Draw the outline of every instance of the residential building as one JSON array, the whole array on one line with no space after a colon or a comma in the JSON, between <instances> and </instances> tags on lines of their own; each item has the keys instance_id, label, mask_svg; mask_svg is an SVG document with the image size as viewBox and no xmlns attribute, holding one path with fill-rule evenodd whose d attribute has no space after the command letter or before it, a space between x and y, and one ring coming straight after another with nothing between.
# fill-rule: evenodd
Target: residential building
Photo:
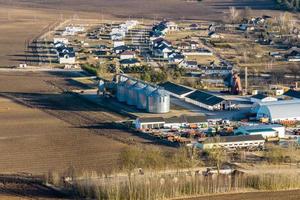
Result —
<instances>
[{"instance_id":1,"label":"residential building","mask_svg":"<svg viewBox=\"0 0 300 200\"><path fill-rule=\"evenodd\" d=\"M124 67L129 67L140 66L140 61L134 58L132 59L124 59L119 61L121 66Z\"/></svg>"},{"instance_id":2,"label":"residential building","mask_svg":"<svg viewBox=\"0 0 300 200\"><path fill-rule=\"evenodd\" d=\"M174 52L173 52L168 55L168 59L169 63L173 63L178 64L184 61L185 57L185 56L180 53Z\"/></svg>"},{"instance_id":3,"label":"residential building","mask_svg":"<svg viewBox=\"0 0 300 200\"><path fill-rule=\"evenodd\" d=\"M213 52L205 48L192 48L188 50L183 50L182 53L183 51L183 55L196 56L212 56L213 54Z\"/></svg>"},{"instance_id":4,"label":"residential building","mask_svg":"<svg viewBox=\"0 0 300 200\"><path fill-rule=\"evenodd\" d=\"M62 52L60 53L59 54L59 63L62 64L74 64L76 63L75 52Z\"/></svg>"},{"instance_id":5,"label":"residential building","mask_svg":"<svg viewBox=\"0 0 300 200\"><path fill-rule=\"evenodd\" d=\"M128 59L133 59L137 56L136 55L134 51L127 50L121 53L120 54L120 58L121 60Z\"/></svg>"},{"instance_id":6,"label":"residential building","mask_svg":"<svg viewBox=\"0 0 300 200\"><path fill-rule=\"evenodd\" d=\"M207 75L211 75L226 76L230 74L232 74L233 70L233 67L231 66L222 66L212 65L210 66L200 66L199 68L203 74Z\"/></svg>"},{"instance_id":7,"label":"residential building","mask_svg":"<svg viewBox=\"0 0 300 200\"><path fill-rule=\"evenodd\" d=\"M179 67L181 67L192 70L198 70L199 68L198 69L198 65L197 61L182 61L179 65Z\"/></svg>"},{"instance_id":8,"label":"residential building","mask_svg":"<svg viewBox=\"0 0 300 200\"><path fill-rule=\"evenodd\" d=\"M113 47L115 48L121 46L125 46L125 42L121 40L114 40L113 43Z\"/></svg>"}]
</instances>

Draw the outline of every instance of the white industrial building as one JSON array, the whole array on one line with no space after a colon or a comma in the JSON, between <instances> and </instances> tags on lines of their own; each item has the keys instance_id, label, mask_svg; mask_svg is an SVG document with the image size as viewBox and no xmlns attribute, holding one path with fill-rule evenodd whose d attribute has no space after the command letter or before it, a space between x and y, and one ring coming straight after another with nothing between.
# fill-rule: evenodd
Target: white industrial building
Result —
<instances>
[{"instance_id":1,"label":"white industrial building","mask_svg":"<svg viewBox=\"0 0 300 200\"><path fill-rule=\"evenodd\" d=\"M206 116L200 115L192 116L183 115L179 116L176 116L168 118L158 117L151 117L137 118L135 121L135 128L139 130L162 128L174 129L191 127L198 128L207 128L208 124Z\"/></svg>"},{"instance_id":2,"label":"white industrial building","mask_svg":"<svg viewBox=\"0 0 300 200\"><path fill-rule=\"evenodd\" d=\"M212 137L206 139L203 143L199 143L197 146L202 149L222 148L231 150L232 149L252 149L259 148L263 147L265 143L265 139L260 135L242 135L240 136L234 136L216 137L212 138Z\"/></svg>"},{"instance_id":3,"label":"white industrial building","mask_svg":"<svg viewBox=\"0 0 300 200\"><path fill-rule=\"evenodd\" d=\"M266 118L271 122L293 121L300 121L300 102L296 100L297 101L277 101L277 103L271 102L268 104L262 104L258 107L256 115L258 120L259 119Z\"/></svg>"},{"instance_id":4,"label":"white industrial building","mask_svg":"<svg viewBox=\"0 0 300 200\"><path fill-rule=\"evenodd\" d=\"M235 135L261 135L265 138L275 137L284 138L285 136L285 127L281 125L277 124L258 124L260 125L255 124L257 125L242 126L238 128L238 129L234 131Z\"/></svg>"}]
</instances>

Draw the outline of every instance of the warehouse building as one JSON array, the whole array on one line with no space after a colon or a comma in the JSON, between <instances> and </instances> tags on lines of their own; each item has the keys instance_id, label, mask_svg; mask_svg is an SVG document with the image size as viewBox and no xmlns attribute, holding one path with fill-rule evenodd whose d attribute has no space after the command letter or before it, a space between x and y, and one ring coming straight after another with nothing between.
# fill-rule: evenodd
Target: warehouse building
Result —
<instances>
[{"instance_id":1,"label":"warehouse building","mask_svg":"<svg viewBox=\"0 0 300 200\"><path fill-rule=\"evenodd\" d=\"M300 104L297 100L293 103L289 101L289 103L285 101L278 101L278 103L274 103L262 105L258 108L256 116L258 120L259 120L264 118L269 120L269 122L278 123L288 121L300 121Z\"/></svg>"},{"instance_id":2,"label":"warehouse building","mask_svg":"<svg viewBox=\"0 0 300 200\"><path fill-rule=\"evenodd\" d=\"M185 99L186 102L190 103L205 109L213 111L216 110L226 110L230 108L231 107L231 103L222 98L205 92L198 90L186 96Z\"/></svg>"},{"instance_id":3,"label":"warehouse building","mask_svg":"<svg viewBox=\"0 0 300 200\"><path fill-rule=\"evenodd\" d=\"M167 81L168 82L166 82L158 85L164 88L170 95L175 97L178 98L183 98L188 95L194 92L196 90L194 89L188 88L188 87L177 84Z\"/></svg>"},{"instance_id":4,"label":"warehouse building","mask_svg":"<svg viewBox=\"0 0 300 200\"><path fill-rule=\"evenodd\" d=\"M265 124L261 124L259 125L254 125L246 126L242 126L235 130L234 133L236 135L262 135L266 140L266 138L275 137L284 138L285 136L285 127L281 125L277 124L269 124L263 125Z\"/></svg>"},{"instance_id":5,"label":"warehouse building","mask_svg":"<svg viewBox=\"0 0 300 200\"><path fill-rule=\"evenodd\" d=\"M165 122L164 118L160 117L146 117L144 118L139 118L135 120L135 128L140 130L141 129L148 129L159 128L163 128L165 123Z\"/></svg>"},{"instance_id":6,"label":"warehouse building","mask_svg":"<svg viewBox=\"0 0 300 200\"><path fill-rule=\"evenodd\" d=\"M288 91L284 93L284 95L294 99L300 99L300 91L294 90L288 90Z\"/></svg>"},{"instance_id":7,"label":"warehouse building","mask_svg":"<svg viewBox=\"0 0 300 200\"><path fill-rule=\"evenodd\" d=\"M250 101L254 103L265 102L271 102L276 101L279 99L272 97L262 94L255 94L257 95L253 95L250 99Z\"/></svg>"},{"instance_id":8,"label":"warehouse building","mask_svg":"<svg viewBox=\"0 0 300 200\"><path fill-rule=\"evenodd\" d=\"M207 149L220 148L224 148L229 150L238 149L254 149L261 148L265 145L265 140L262 135L244 135L240 136L232 136L220 137L208 138L202 143L198 143L198 147L205 150Z\"/></svg>"},{"instance_id":9,"label":"warehouse building","mask_svg":"<svg viewBox=\"0 0 300 200\"><path fill-rule=\"evenodd\" d=\"M147 117L137 118L135 121L135 128L139 130L147 129L160 128L178 129L181 128L207 128L208 124L206 116L199 115L193 116L182 115L180 116L176 116L168 118L156 117Z\"/></svg>"}]
</instances>

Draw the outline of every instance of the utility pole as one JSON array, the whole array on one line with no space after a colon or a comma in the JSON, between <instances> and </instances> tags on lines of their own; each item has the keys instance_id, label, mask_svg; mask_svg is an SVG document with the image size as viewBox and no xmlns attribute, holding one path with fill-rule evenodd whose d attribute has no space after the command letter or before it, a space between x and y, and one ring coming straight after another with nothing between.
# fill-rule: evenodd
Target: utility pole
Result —
<instances>
[{"instance_id":1,"label":"utility pole","mask_svg":"<svg viewBox=\"0 0 300 200\"><path fill-rule=\"evenodd\" d=\"M248 91L248 67L245 67L245 92L247 95Z\"/></svg>"}]
</instances>

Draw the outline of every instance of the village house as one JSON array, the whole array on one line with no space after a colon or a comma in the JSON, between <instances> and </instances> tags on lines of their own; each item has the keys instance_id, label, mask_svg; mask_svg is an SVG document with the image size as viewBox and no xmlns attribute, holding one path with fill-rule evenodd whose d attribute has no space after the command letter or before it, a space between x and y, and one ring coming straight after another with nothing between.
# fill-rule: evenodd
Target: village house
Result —
<instances>
[{"instance_id":1,"label":"village house","mask_svg":"<svg viewBox=\"0 0 300 200\"><path fill-rule=\"evenodd\" d=\"M62 64L74 64L76 63L75 52L73 51L71 52L67 51L63 51L59 53L59 63Z\"/></svg>"},{"instance_id":2,"label":"village house","mask_svg":"<svg viewBox=\"0 0 300 200\"><path fill-rule=\"evenodd\" d=\"M287 53L285 56L287 60L287 61L292 62L300 62L300 49L296 47L292 47Z\"/></svg>"},{"instance_id":3,"label":"village house","mask_svg":"<svg viewBox=\"0 0 300 200\"><path fill-rule=\"evenodd\" d=\"M120 58L121 60L128 59L132 59L136 57L136 55L134 51L127 50L121 53L120 54Z\"/></svg>"},{"instance_id":4,"label":"village house","mask_svg":"<svg viewBox=\"0 0 300 200\"><path fill-rule=\"evenodd\" d=\"M198 65L197 61L182 61L179 65L179 67L185 68L191 70L198 70L199 68L198 69Z\"/></svg>"},{"instance_id":5,"label":"village house","mask_svg":"<svg viewBox=\"0 0 300 200\"><path fill-rule=\"evenodd\" d=\"M199 68L202 73L202 74L209 75L226 76L232 73L233 71L233 70L232 66L226 66L213 65L209 66L200 66Z\"/></svg>"},{"instance_id":6,"label":"village house","mask_svg":"<svg viewBox=\"0 0 300 200\"><path fill-rule=\"evenodd\" d=\"M155 57L159 57L161 58L168 59L169 55L169 54L173 52L173 48L170 42L161 38L156 38L158 39L153 40L152 45L152 52Z\"/></svg>"},{"instance_id":7,"label":"village house","mask_svg":"<svg viewBox=\"0 0 300 200\"><path fill-rule=\"evenodd\" d=\"M139 60L135 58L131 59L124 59L119 61L121 66L124 67L132 67L139 66L141 65Z\"/></svg>"},{"instance_id":8,"label":"village house","mask_svg":"<svg viewBox=\"0 0 300 200\"><path fill-rule=\"evenodd\" d=\"M125 46L125 42L121 40L114 40L113 43L113 47L115 48L121 46Z\"/></svg>"},{"instance_id":9,"label":"village house","mask_svg":"<svg viewBox=\"0 0 300 200\"><path fill-rule=\"evenodd\" d=\"M174 52L173 52L168 55L168 59L169 63L173 63L178 64L182 62L183 60L184 62L185 56L180 53Z\"/></svg>"}]
</instances>

